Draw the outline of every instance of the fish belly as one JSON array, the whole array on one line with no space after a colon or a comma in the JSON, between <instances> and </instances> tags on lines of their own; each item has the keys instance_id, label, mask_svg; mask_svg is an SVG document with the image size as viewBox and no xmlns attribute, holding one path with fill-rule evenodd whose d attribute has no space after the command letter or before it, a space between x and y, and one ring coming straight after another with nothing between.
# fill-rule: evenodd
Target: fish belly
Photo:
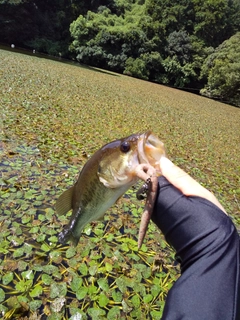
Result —
<instances>
[{"instance_id":1,"label":"fish belly","mask_svg":"<svg viewBox=\"0 0 240 320\"><path fill-rule=\"evenodd\" d=\"M90 222L102 219L105 213L124 193L128 190L131 185L127 185L120 188L112 189L104 187L104 192L100 192L98 199L92 199L92 201L85 206L81 205L77 208L74 209L72 215L71 219L69 223L59 235L59 242L64 244L70 240L75 245L77 245L83 229Z\"/></svg>"}]
</instances>

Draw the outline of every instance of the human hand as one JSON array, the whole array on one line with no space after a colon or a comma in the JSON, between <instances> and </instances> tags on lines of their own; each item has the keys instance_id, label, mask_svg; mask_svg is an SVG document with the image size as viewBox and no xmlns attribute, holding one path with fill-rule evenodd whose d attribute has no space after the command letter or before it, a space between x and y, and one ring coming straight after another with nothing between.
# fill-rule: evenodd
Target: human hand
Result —
<instances>
[{"instance_id":1,"label":"human hand","mask_svg":"<svg viewBox=\"0 0 240 320\"><path fill-rule=\"evenodd\" d=\"M226 214L226 212L214 195L208 190L202 186L184 171L174 164L166 157L161 157L158 163L159 165L159 169L148 164L140 164L136 169L136 176L146 182L149 181L147 196L144 211L142 215L139 232L138 243L138 247L140 248L147 230L148 224L151 218L161 229L161 220L158 220L160 216L157 212L160 207L163 209L170 206L171 208L174 197L172 193L174 188L187 198L193 196L199 197L207 200L214 204ZM158 179L159 173L160 171L163 177L159 180L167 179L169 186L171 185L168 196L161 197L161 181L160 184L160 191L158 191ZM186 209L184 206L178 210L184 212L189 205L189 201L185 203ZM192 203L192 208L194 208L196 204ZM153 210L155 215L152 216ZM158 196L158 201L155 200Z\"/></svg>"},{"instance_id":2,"label":"human hand","mask_svg":"<svg viewBox=\"0 0 240 320\"><path fill-rule=\"evenodd\" d=\"M184 195L189 196L196 196L207 199L208 200L213 203L218 207L225 213L227 214L225 210L215 196L208 190L202 186L200 184L184 171L180 168L172 163L169 159L165 157L161 157L160 161L159 159L159 164L162 175L173 185L183 193Z\"/></svg>"}]
</instances>

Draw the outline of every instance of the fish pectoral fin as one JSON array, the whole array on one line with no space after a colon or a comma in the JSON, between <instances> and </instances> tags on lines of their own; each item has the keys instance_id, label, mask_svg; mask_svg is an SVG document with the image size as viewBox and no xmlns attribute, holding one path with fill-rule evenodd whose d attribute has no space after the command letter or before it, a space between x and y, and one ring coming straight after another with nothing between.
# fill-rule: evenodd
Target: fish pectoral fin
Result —
<instances>
[{"instance_id":1,"label":"fish pectoral fin","mask_svg":"<svg viewBox=\"0 0 240 320\"><path fill-rule=\"evenodd\" d=\"M72 187L62 193L58 199L55 206L56 211L58 215L62 215L66 213L70 210L72 209L72 197L74 189L74 186L72 186Z\"/></svg>"}]
</instances>

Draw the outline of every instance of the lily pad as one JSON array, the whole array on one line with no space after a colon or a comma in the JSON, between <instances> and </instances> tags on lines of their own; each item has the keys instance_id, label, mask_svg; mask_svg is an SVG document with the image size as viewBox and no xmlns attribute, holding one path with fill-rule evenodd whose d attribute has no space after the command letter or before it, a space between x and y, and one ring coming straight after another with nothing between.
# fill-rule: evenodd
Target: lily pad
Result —
<instances>
[{"instance_id":1,"label":"lily pad","mask_svg":"<svg viewBox=\"0 0 240 320\"><path fill-rule=\"evenodd\" d=\"M150 129L165 142L170 158L218 196L238 226L239 201L239 109L212 101L206 105L204 98L168 88L122 76L115 77L88 69L0 50L0 64L3 82L0 104L1 123L0 138L1 167L0 188L1 205L0 212L0 266L1 272L0 311L10 317L25 317L37 319L41 316L53 319L74 318L74 320L93 318L100 319L147 318L160 319L167 292L181 272L174 262L174 251L169 248L155 225L151 222L141 251L137 247L137 234L144 203L137 200L135 194L138 186L134 186L104 215L104 222L98 222L87 225L76 247L58 244L58 235L69 221L72 212L62 216L56 216L54 206L59 195L74 184L81 169L89 157L104 144L117 138ZM220 132L224 132L224 138L216 139ZM6 88L6 84L11 90L11 95ZM196 117L199 124L196 130ZM159 252L165 254L157 256Z\"/></svg>"},{"instance_id":2,"label":"lily pad","mask_svg":"<svg viewBox=\"0 0 240 320\"><path fill-rule=\"evenodd\" d=\"M32 280L20 280L20 281L16 283L15 288L18 292L25 292L29 290L32 286L33 282Z\"/></svg>"},{"instance_id":3,"label":"lily pad","mask_svg":"<svg viewBox=\"0 0 240 320\"><path fill-rule=\"evenodd\" d=\"M61 283L53 282L50 286L50 298L55 298L59 297L57 298L65 297L67 293L67 288L66 283Z\"/></svg>"},{"instance_id":4,"label":"lily pad","mask_svg":"<svg viewBox=\"0 0 240 320\"><path fill-rule=\"evenodd\" d=\"M87 287L83 287L83 286L79 288L78 289L76 292L76 296L78 300L81 300L85 298L88 292L88 288Z\"/></svg>"},{"instance_id":5,"label":"lily pad","mask_svg":"<svg viewBox=\"0 0 240 320\"><path fill-rule=\"evenodd\" d=\"M54 299L54 300L51 304L51 309L53 312L57 312L57 313L61 311L64 305L65 305L66 299L65 297L61 297Z\"/></svg>"},{"instance_id":6,"label":"lily pad","mask_svg":"<svg viewBox=\"0 0 240 320\"><path fill-rule=\"evenodd\" d=\"M74 276L71 283L71 289L75 292L77 292L81 287L83 283L83 279L77 276Z\"/></svg>"},{"instance_id":7,"label":"lily pad","mask_svg":"<svg viewBox=\"0 0 240 320\"><path fill-rule=\"evenodd\" d=\"M109 311L107 315L107 319L109 320L116 319L120 318L120 308L116 306L112 307Z\"/></svg>"},{"instance_id":8,"label":"lily pad","mask_svg":"<svg viewBox=\"0 0 240 320\"><path fill-rule=\"evenodd\" d=\"M52 281L52 276L49 275L44 273L44 275L43 273L41 277L43 282L45 285L50 285L51 284L53 280Z\"/></svg>"},{"instance_id":9,"label":"lily pad","mask_svg":"<svg viewBox=\"0 0 240 320\"><path fill-rule=\"evenodd\" d=\"M76 248L72 247L70 247L66 252L66 258L70 259L71 258L76 254Z\"/></svg>"},{"instance_id":10,"label":"lily pad","mask_svg":"<svg viewBox=\"0 0 240 320\"><path fill-rule=\"evenodd\" d=\"M68 319L70 320L87 320L87 315L85 314L80 310L79 311L75 311L77 312Z\"/></svg>"},{"instance_id":11,"label":"lily pad","mask_svg":"<svg viewBox=\"0 0 240 320\"><path fill-rule=\"evenodd\" d=\"M87 275L88 273L88 268L85 263L81 263L78 269L81 274L83 275Z\"/></svg>"},{"instance_id":12,"label":"lily pad","mask_svg":"<svg viewBox=\"0 0 240 320\"><path fill-rule=\"evenodd\" d=\"M40 300L34 299L34 300L29 302L29 306L31 311L35 311L39 309L41 306L42 305L42 301Z\"/></svg>"},{"instance_id":13,"label":"lily pad","mask_svg":"<svg viewBox=\"0 0 240 320\"><path fill-rule=\"evenodd\" d=\"M99 287L104 291L108 292L107 291L109 290L109 286L108 281L106 278L100 278L97 282Z\"/></svg>"},{"instance_id":14,"label":"lily pad","mask_svg":"<svg viewBox=\"0 0 240 320\"><path fill-rule=\"evenodd\" d=\"M101 292L98 299L99 305L102 309L103 308L107 306L109 302L109 297L108 299L107 295L102 292L102 294Z\"/></svg>"},{"instance_id":15,"label":"lily pad","mask_svg":"<svg viewBox=\"0 0 240 320\"><path fill-rule=\"evenodd\" d=\"M43 290L42 286L40 285L36 285L29 293L30 297L34 298L37 297L38 297L42 294Z\"/></svg>"},{"instance_id":16,"label":"lily pad","mask_svg":"<svg viewBox=\"0 0 240 320\"><path fill-rule=\"evenodd\" d=\"M101 316L104 316L106 314L105 310L97 308L89 308L88 310L88 314L91 318L92 320L96 320L101 319Z\"/></svg>"},{"instance_id":17,"label":"lily pad","mask_svg":"<svg viewBox=\"0 0 240 320\"><path fill-rule=\"evenodd\" d=\"M1 287L0 290L0 302L3 302L5 299L5 293L3 289Z\"/></svg>"},{"instance_id":18,"label":"lily pad","mask_svg":"<svg viewBox=\"0 0 240 320\"><path fill-rule=\"evenodd\" d=\"M24 279L33 280L34 276L34 274L32 270L27 270L29 271L25 271L21 273L22 278Z\"/></svg>"},{"instance_id":19,"label":"lily pad","mask_svg":"<svg viewBox=\"0 0 240 320\"><path fill-rule=\"evenodd\" d=\"M121 292L114 290L113 289L112 296L113 300L116 302L121 302L122 300L122 298L123 296Z\"/></svg>"}]
</instances>

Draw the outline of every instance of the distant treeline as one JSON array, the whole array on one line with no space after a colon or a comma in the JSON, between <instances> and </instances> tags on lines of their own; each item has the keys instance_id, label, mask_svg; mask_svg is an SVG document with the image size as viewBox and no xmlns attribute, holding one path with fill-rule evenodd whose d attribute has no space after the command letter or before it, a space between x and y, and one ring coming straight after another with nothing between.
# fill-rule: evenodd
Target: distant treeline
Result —
<instances>
[{"instance_id":1,"label":"distant treeline","mask_svg":"<svg viewBox=\"0 0 240 320\"><path fill-rule=\"evenodd\" d=\"M79 62L122 73L132 76L180 88L189 88L201 90L201 94L240 106L240 0L104 0L84 0L0 0L0 42L32 49L54 55L78 60Z\"/></svg>"}]
</instances>

